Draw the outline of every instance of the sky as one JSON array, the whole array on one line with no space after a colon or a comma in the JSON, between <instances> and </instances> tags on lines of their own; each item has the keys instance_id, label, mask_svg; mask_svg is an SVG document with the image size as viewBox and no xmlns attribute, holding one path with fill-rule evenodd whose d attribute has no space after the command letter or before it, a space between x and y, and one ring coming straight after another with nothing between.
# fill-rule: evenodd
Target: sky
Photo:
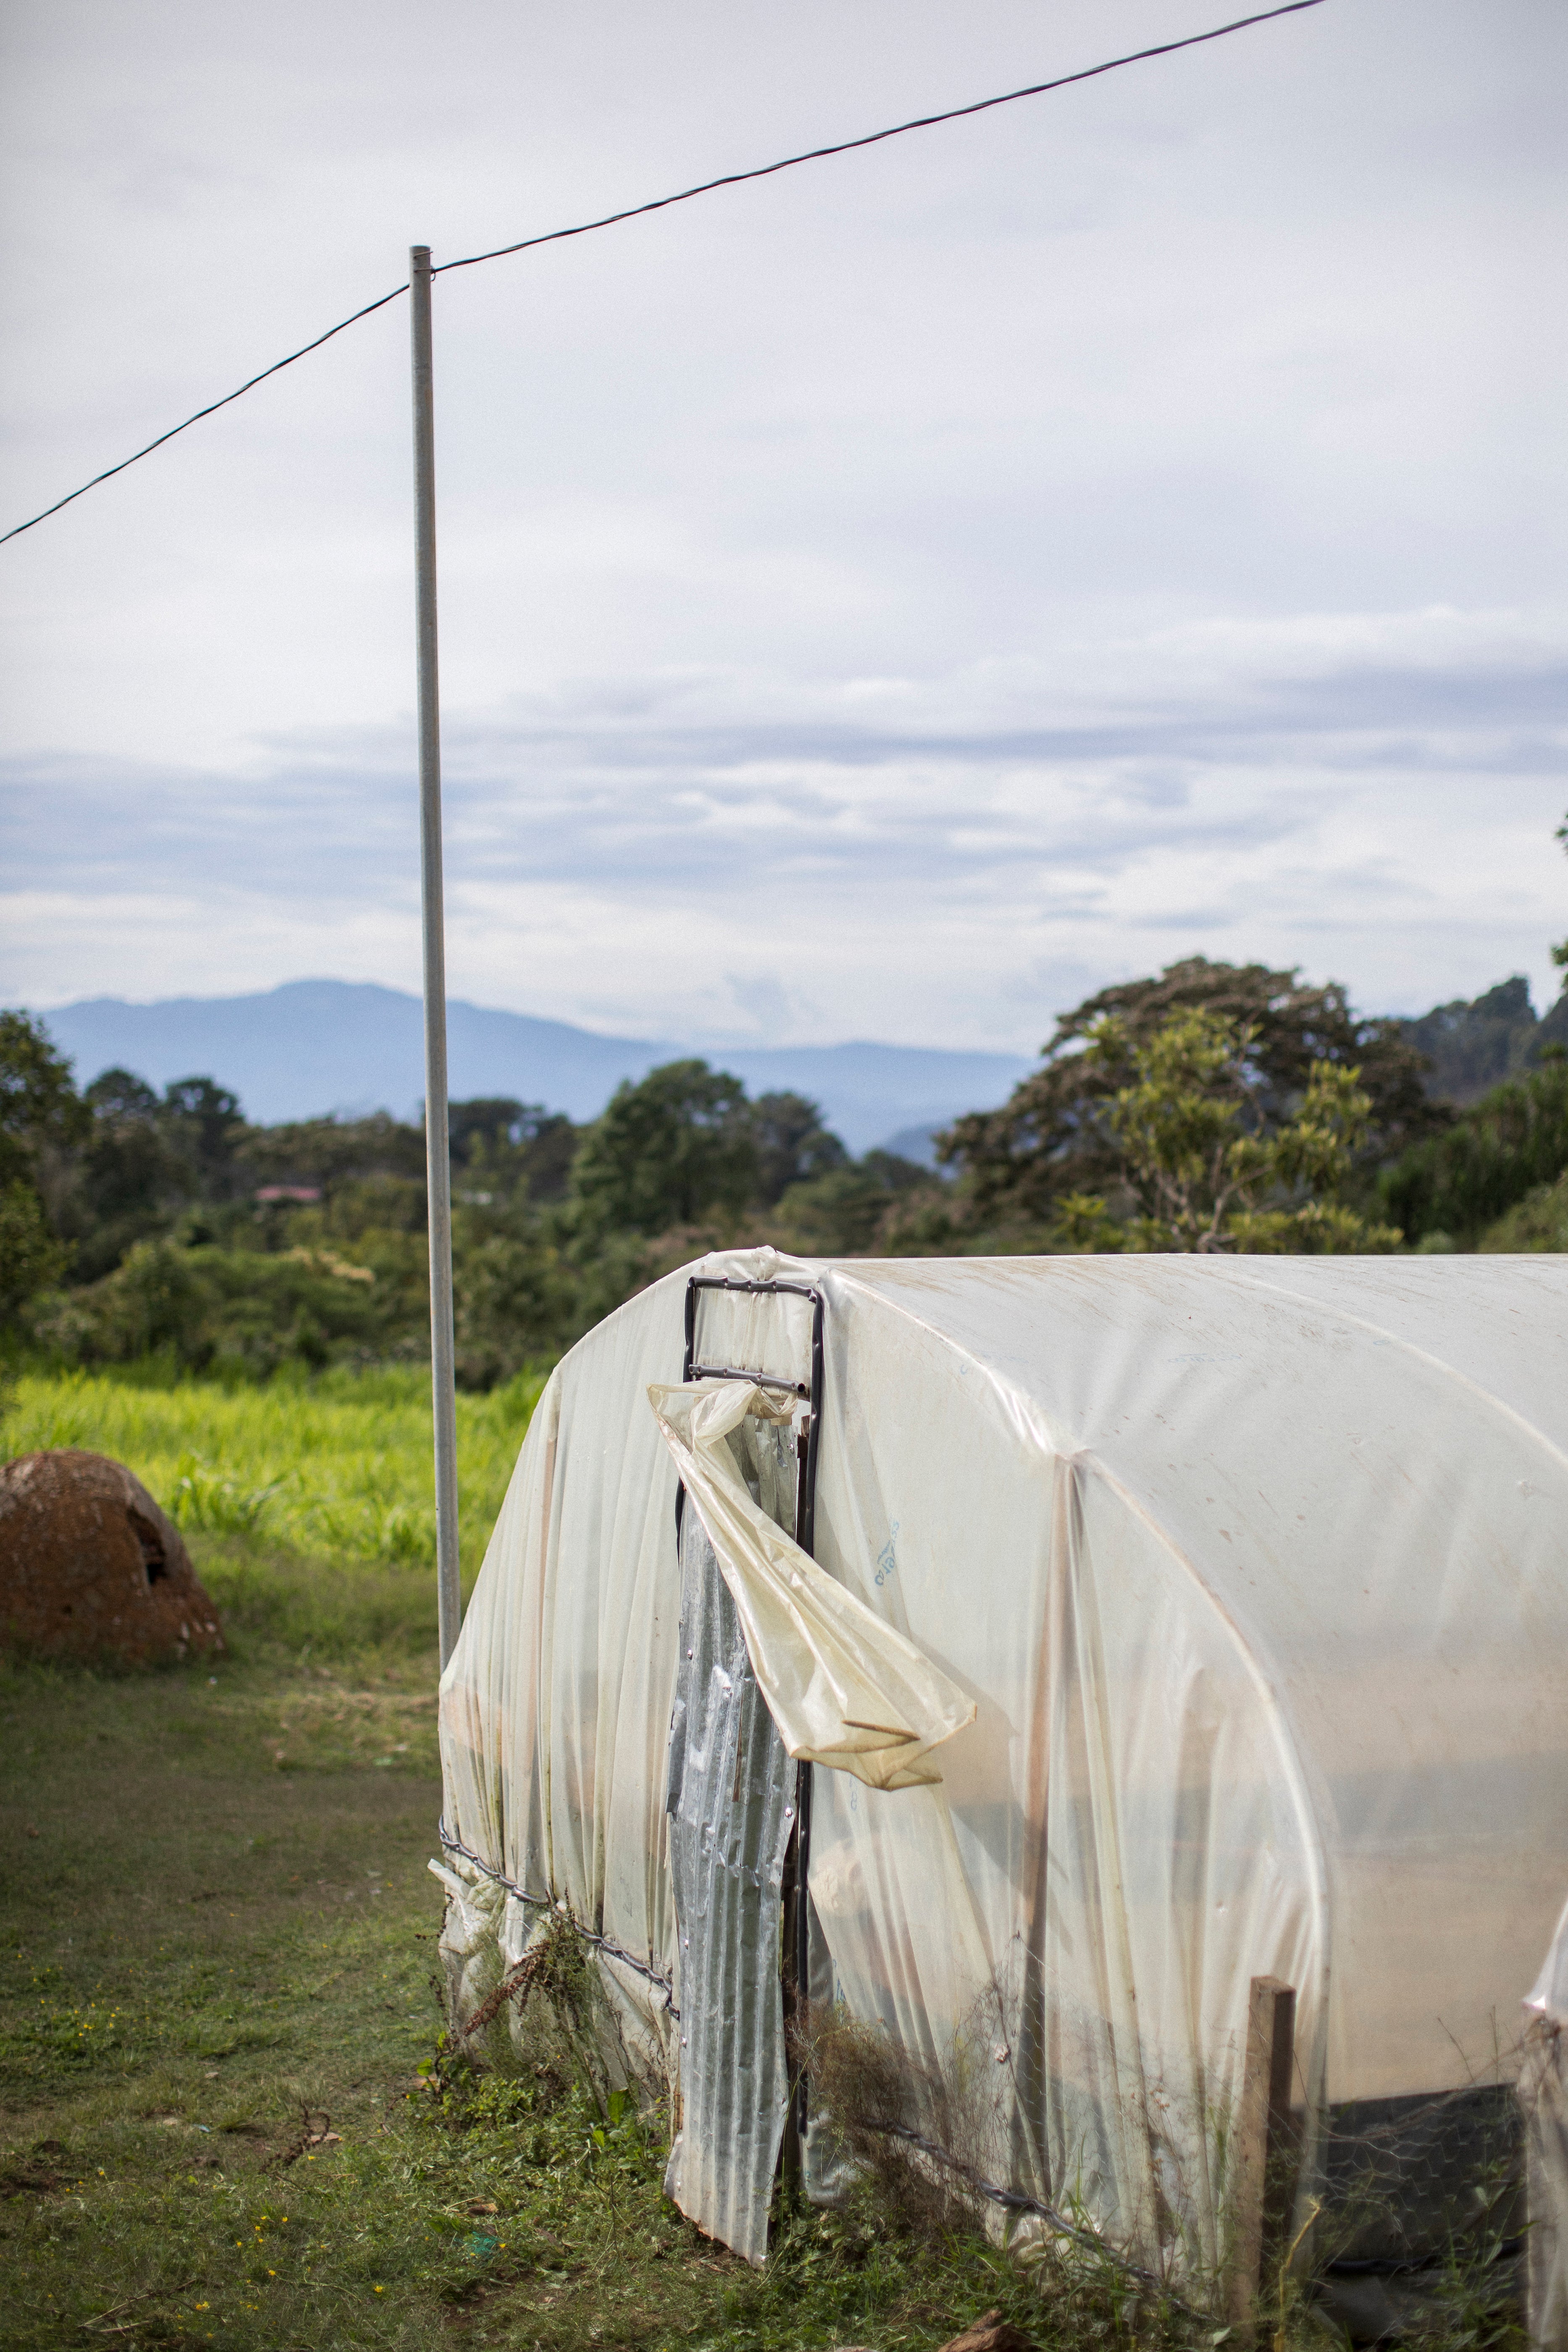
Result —
<instances>
[{"instance_id":1,"label":"sky","mask_svg":"<svg viewBox=\"0 0 1568 2352\"><path fill-rule=\"evenodd\" d=\"M1568 915L1563 462L1566 17L1555 0L1326 0L1319 8L1084 85L437 281L435 325L449 989L477 1003L701 1045L885 1041L1030 1052L1084 993L1190 953L1298 966L1373 1011L1417 1012L1522 971L1544 1008ZM8 234L0 529L27 515L404 278L410 241L443 260L1225 21L1221 0L797 0L794 6L319 0L219 10L199 0L9 0L0 19L0 200ZM400 300L0 551L0 1002L232 994L308 975L419 986L407 304Z\"/></svg>"}]
</instances>

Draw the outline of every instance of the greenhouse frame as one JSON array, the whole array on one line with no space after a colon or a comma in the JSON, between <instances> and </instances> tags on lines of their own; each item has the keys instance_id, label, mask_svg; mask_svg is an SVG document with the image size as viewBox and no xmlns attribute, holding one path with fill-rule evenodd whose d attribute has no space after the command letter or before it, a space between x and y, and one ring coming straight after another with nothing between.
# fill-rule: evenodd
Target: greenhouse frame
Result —
<instances>
[{"instance_id":1,"label":"greenhouse frame","mask_svg":"<svg viewBox=\"0 0 1568 2352\"><path fill-rule=\"evenodd\" d=\"M1240 2264L1294 2263L1356 2335L1373 2336L1469 2234L1517 2265L1524 2231L1517 2084L1533 1982L1568 1885L1568 1267L1548 1256L1095 1256L816 1261L757 1250L714 1254L636 1296L563 1359L540 1400L442 1687L444 1949L456 2024L501 2017L540 1938L567 1921L592 1969L603 2066L669 2099L669 2194L712 2237L761 2262L780 2165L819 2201L845 2194L846 2119L813 2093L812 2038L844 2023L884 2046L904 2088L900 2114L870 2118L1022 2235L1072 2228L1213 2310ZM1260 2000L1268 2003L1268 2211L1247 2208Z\"/></svg>"}]
</instances>

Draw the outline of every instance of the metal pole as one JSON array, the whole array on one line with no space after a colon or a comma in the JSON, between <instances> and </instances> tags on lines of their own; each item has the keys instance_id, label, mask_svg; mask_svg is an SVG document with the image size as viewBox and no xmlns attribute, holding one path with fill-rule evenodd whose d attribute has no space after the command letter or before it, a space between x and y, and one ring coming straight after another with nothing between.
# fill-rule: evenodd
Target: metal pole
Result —
<instances>
[{"instance_id":1,"label":"metal pole","mask_svg":"<svg viewBox=\"0 0 1568 2352\"><path fill-rule=\"evenodd\" d=\"M410 250L410 277L415 479L418 730L420 789L426 1146L439 1645L443 1670L456 1645L461 1621L456 1448L453 1310L437 650L430 249L418 245Z\"/></svg>"}]
</instances>

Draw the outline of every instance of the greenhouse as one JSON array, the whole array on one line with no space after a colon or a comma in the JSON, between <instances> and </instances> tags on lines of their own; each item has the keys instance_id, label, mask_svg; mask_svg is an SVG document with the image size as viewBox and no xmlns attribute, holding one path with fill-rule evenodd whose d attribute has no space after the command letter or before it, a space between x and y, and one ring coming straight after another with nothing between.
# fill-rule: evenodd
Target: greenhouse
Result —
<instances>
[{"instance_id":1,"label":"greenhouse","mask_svg":"<svg viewBox=\"0 0 1568 2352\"><path fill-rule=\"evenodd\" d=\"M762 1250L715 1255L639 1294L562 1360L536 1411L442 1689L444 1946L457 2022L503 2018L538 1939L568 1920L590 1962L602 2063L670 2095L670 2195L710 2235L761 2261L780 2161L819 2200L843 2195L845 2122L812 2087L814 2037L847 2020L889 2054L900 2112L868 2118L1021 2231L1087 2230L1142 2268L1210 2295L1270 2231L1278 2263L1312 2263L1358 2334L1486 2214L1504 2256L1520 2244L1517 2077L1530 1991L1568 1881L1568 1268L1554 1258L1113 1256L808 1262ZM1247 2209L1260 2000L1266 2002L1269 2212Z\"/></svg>"},{"instance_id":2,"label":"greenhouse","mask_svg":"<svg viewBox=\"0 0 1568 2352\"><path fill-rule=\"evenodd\" d=\"M1525 2005L1530 2019L1520 2089L1527 2129L1528 2314L1531 2343L1554 2352L1568 2342L1568 1908L1565 1905L1545 1962Z\"/></svg>"}]
</instances>

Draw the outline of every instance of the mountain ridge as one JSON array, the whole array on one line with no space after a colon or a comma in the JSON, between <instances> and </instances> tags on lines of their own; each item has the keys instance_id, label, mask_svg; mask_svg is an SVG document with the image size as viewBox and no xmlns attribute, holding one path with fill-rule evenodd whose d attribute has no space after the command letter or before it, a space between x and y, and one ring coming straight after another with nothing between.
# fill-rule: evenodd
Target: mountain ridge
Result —
<instances>
[{"instance_id":1,"label":"mountain ridge","mask_svg":"<svg viewBox=\"0 0 1568 2352\"><path fill-rule=\"evenodd\" d=\"M141 1004L112 996L80 1000L43 1013L44 1023L85 1084L108 1066L125 1066L160 1087L186 1076L208 1075L237 1094L247 1117L264 1123L384 1108L407 1117L423 1097L423 1033L420 998L374 982L303 979L235 996L165 998ZM694 1052L741 1078L752 1093L787 1088L811 1096L852 1151L897 1141L907 1151L962 1112L998 1104L1033 1065L1026 1056L847 1041L833 1045L700 1049L670 1041L602 1034L575 1025L453 999L448 1003L448 1086L453 1099L500 1094L544 1104L580 1121L595 1117L623 1078L636 1079L658 1064Z\"/></svg>"}]
</instances>

